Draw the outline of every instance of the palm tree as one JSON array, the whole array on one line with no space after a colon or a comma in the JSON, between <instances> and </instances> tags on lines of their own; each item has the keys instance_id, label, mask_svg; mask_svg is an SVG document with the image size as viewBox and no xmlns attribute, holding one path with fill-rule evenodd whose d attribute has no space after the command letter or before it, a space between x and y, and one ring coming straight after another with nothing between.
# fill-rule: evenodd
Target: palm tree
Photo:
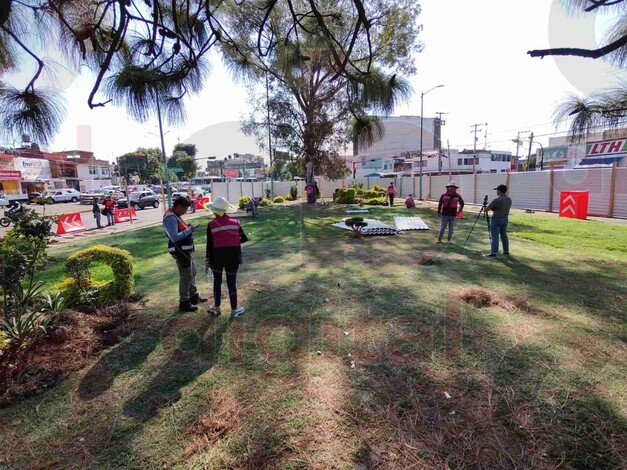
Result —
<instances>
[{"instance_id":1,"label":"palm tree","mask_svg":"<svg viewBox=\"0 0 627 470\"><path fill-rule=\"evenodd\" d=\"M291 29L283 28L293 13L288 9L276 7L267 21L268 36L273 47L252 40L246 32L246 24L265 21L263 15L251 5L251 10L244 15L240 10L234 13L242 34L223 45L225 60L237 79L254 86L268 74L270 86L268 105L253 93L251 101L256 107L251 118L244 127L244 132L257 134L259 142L267 130L263 120L255 118L268 112L272 118L272 139L300 157L308 169L307 178L309 183L313 178L313 169L324 175L336 174L339 168L346 169L337 152L353 138L363 145L370 145L384 135L379 116L389 115L399 103L407 99L412 91L408 81L396 74L397 70L412 72L411 52L416 41L416 32L411 26L390 32L384 15L378 18L381 23L372 22L368 27L355 30L354 23L360 24L359 15L348 7L348 0L326 4L328 9L321 12L335 17L325 33L333 37L332 42L323 33L322 28L312 21L304 21ZM413 2L397 2L389 9L391 21L412 11ZM400 45L395 33L404 38L404 48L398 47L398 57L391 58L389 48L391 44ZM407 68L402 68L401 63L408 64Z\"/></svg>"}]
</instances>

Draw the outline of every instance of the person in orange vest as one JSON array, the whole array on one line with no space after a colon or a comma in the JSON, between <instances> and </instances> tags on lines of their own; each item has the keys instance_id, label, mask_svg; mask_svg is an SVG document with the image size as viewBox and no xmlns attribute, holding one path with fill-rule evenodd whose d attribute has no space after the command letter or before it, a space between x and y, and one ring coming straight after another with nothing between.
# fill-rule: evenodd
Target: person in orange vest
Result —
<instances>
[{"instance_id":1,"label":"person in orange vest","mask_svg":"<svg viewBox=\"0 0 627 470\"><path fill-rule=\"evenodd\" d=\"M396 189L394 185L394 184L393 180L389 185L387 189L387 193L389 198L390 203L390 207L392 207L394 204L394 197L396 194Z\"/></svg>"},{"instance_id":2,"label":"person in orange vest","mask_svg":"<svg viewBox=\"0 0 627 470\"><path fill-rule=\"evenodd\" d=\"M448 242L451 242L458 213L462 211L464 207L464 202L462 197L455 191L459 188L454 181L450 181L446 187L446 192L441 195L438 205L438 213L441 217L441 226L438 237L437 244L442 244L442 239L444 235L445 231L448 225L448 233L447 238Z\"/></svg>"},{"instance_id":3,"label":"person in orange vest","mask_svg":"<svg viewBox=\"0 0 627 470\"><path fill-rule=\"evenodd\" d=\"M115 225L114 218L114 211L116 207L116 202L112 199L111 195L107 196L104 202L104 206L105 206L103 213L105 213L107 220L107 226Z\"/></svg>"},{"instance_id":4,"label":"person in orange vest","mask_svg":"<svg viewBox=\"0 0 627 470\"><path fill-rule=\"evenodd\" d=\"M209 308L209 313L215 316L220 315L222 275L225 270L231 309L231 318L241 317L244 313L246 308L238 305L236 281L236 277L239 266L242 262L241 244L249 240L241 227L240 221L226 214L234 207L224 198L218 197L211 203L205 204L205 208L213 212L216 217L208 224L205 269L206 274L211 269L213 276L214 305Z\"/></svg>"},{"instance_id":5,"label":"person in orange vest","mask_svg":"<svg viewBox=\"0 0 627 470\"><path fill-rule=\"evenodd\" d=\"M189 201L184 197L179 197L173 203L172 208L167 211L163 219L163 224L165 228L168 239L168 251L175 258L179 272L179 311L186 312L194 312L198 310L197 304L207 302L207 299L201 298L197 290L195 278L197 272L194 256L195 249L193 236L196 226L187 224L182 220L182 216L186 213L189 207Z\"/></svg>"}]
</instances>

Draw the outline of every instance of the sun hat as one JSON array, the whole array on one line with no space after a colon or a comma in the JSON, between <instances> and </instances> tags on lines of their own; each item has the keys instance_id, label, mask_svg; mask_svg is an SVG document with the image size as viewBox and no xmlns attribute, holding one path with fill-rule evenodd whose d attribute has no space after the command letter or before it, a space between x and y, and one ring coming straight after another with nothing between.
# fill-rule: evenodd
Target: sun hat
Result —
<instances>
[{"instance_id":1,"label":"sun hat","mask_svg":"<svg viewBox=\"0 0 627 470\"><path fill-rule=\"evenodd\" d=\"M452 180L446 185L447 189L448 187L452 187L459 188L459 187L454 180Z\"/></svg>"},{"instance_id":2,"label":"sun hat","mask_svg":"<svg viewBox=\"0 0 627 470\"><path fill-rule=\"evenodd\" d=\"M217 214L221 215L233 209L233 206L223 197L217 197L213 202L207 203L203 205L204 208L213 212Z\"/></svg>"}]
</instances>

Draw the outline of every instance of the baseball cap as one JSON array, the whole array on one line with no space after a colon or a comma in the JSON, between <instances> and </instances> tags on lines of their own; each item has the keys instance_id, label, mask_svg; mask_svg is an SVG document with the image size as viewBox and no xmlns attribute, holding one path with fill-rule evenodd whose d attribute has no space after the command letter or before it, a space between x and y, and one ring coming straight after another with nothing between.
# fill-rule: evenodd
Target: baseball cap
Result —
<instances>
[{"instance_id":1,"label":"baseball cap","mask_svg":"<svg viewBox=\"0 0 627 470\"><path fill-rule=\"evenodd\" d=\"M498 190L504 193L506 193L508 188L507 187L506 185L502 184L493 189L496 190Z\"/></svg>"}]
</instances>

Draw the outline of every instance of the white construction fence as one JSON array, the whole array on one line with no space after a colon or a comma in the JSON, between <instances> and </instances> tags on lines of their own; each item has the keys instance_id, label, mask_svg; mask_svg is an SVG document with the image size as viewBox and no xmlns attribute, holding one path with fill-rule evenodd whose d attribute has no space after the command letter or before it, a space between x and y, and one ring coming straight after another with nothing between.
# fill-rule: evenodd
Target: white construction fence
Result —
<instances>
[{"instance_id":1,"label":"white construction fence","mask_svg":"<svg viewBox=\"0 0 627 470\"><path fill-rule=\"evenodd\" d=\"M495 195L494 188L500 184L507 184L514 208L555 212L559 210L560 191L590 191L588 214L593 216L627 218L627 168L601 168L539 171L532 172L466 175L455 175L451 178L446 175L422 175L422 194L425 199L438 200L450 179L454 179L459 187L458 191L467 203L481 204L486 194L490 201ZM375 178L348 178L341 180L328 180L316 178L323 198L331 199L335 189L348 187L356 183L362 183L364 189L370 189L377 185L386 188L390 181L394 181L399 196L404 197L411 193L418 199L420 192L420 177ZM270 189L272 183L266 182L245 182L213 183L212 190L214 197L223 196L234 204L240 196L266 197L266 189ZM304 194L305 181L292 182L274 181L274 195L281 196L289 194L292 184L297 184L299 194Z\"/></svg>"}]
</instances>

